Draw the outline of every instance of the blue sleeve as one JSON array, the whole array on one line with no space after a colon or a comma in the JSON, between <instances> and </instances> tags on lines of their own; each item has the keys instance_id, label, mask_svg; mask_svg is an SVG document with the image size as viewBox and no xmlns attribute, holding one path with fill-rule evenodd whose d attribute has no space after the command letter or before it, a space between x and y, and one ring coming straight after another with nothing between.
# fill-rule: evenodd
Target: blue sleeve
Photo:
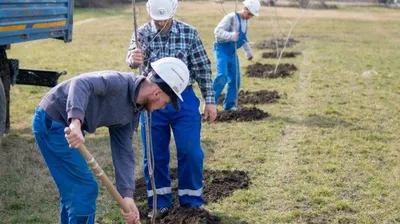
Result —
<instances>
[{"instance_id":1,"label":"blue sleeve","mask_svg":"<svg viewBox=\"0 0 400 224\"><path fill-rule=\"evenodd\" d=\"M134 170L135 166L134 152L133 148L133 144L134 121L124 126L120 127L110 127L109 130L111 144L112 156L113 165L114 165L116 185L117 190L121 195L123 197L133 197L135 186Z\"/></svg>"}]
</instances>

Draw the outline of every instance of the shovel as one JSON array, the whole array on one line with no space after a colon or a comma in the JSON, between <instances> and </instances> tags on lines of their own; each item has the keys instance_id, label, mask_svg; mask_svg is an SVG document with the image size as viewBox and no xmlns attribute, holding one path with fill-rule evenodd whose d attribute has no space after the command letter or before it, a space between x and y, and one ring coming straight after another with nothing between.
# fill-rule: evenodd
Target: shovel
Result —
<instances>
[{"instance_id":1,"label":"shovel","mask_svg":"<svg viewBox=\"0 0 400 224\"><path fill-rule=\"evenodd\" d=\"M97 162L91 154L87 149L84 144L82 144L77 148L85 159L88 165L92 171L95 176L103 183L124 212L127 213L131 212L130 208L129 207L125 202L122 197L113 185ZM71 131L69 127L66 127L64 130L65 134L69 135ZM136 224L141 224L139 220Z\"/></svg>"}]
</instances>

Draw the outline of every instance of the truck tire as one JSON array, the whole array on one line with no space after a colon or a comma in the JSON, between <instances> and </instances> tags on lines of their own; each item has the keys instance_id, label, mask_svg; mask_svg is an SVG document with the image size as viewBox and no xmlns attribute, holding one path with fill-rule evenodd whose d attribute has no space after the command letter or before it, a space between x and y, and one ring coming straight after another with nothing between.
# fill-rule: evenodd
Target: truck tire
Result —
<instances>
[{"instance_id":1,"label":"truck tire","mask_svg":"<svg viewBox=\"0 0 400 224\"><path fill-rule=\"evenodd\" d=\"M0 88L0 135L1 137L4 133L9 131L10 127L9 105L10 103L10 91L11 81L9 64L7 58L5 47L1 46L0 47L0 79L1 83Z\"/></svg>"},{"instance_id":2,"label":"truck tire","mask_svg":"<svg viewBox=\"0 0 400 224\"><path fill-rule=\"evenodd\" d=\"M3 84L1 80L0 78L0 150L1 148L2 137L5 131L6 112L6 99Z\"/></svg>"}]
</instances>

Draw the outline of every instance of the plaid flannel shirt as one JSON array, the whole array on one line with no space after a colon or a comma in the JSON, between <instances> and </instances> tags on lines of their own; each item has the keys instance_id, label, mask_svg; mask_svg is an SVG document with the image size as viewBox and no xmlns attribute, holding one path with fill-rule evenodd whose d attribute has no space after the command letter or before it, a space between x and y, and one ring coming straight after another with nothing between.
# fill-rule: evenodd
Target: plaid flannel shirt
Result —
<instances>
[{"instance_id":1,"label":"plaid flannel shirt","mask_svg":"<svg viewBox=\"0 0 400 224\"><path fill-rule=\"evenodd\" d=\"M206 104L215 104L215 93L213 89L212 82L211 62L210 61L199 36L195 28L185 23L173 19L173 23L170 31L166 33L164 32L158 32L153 21L144 25L138 29L138 37L144 56L144 74L147 74L151 69L150 63L164 57L175 57L180 59L188 66L190 73L190 79L188 85L192 85L196 80L200 88L202 95L205 100ZM133 68L130 59L131 51L136 48L136 41L133 33L126 60L130 67Z\"/></svg>"}]
</instances>

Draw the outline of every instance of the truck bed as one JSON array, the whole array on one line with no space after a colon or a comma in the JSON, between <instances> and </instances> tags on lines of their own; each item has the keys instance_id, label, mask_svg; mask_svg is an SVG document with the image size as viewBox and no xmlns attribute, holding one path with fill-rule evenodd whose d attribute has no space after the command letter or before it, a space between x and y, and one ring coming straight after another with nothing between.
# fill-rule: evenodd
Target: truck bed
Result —
<instances>
[{"instance_id":1,"label":"truck bed","mask_svg":"<svg viewBox=\"0 0 400 224\"><path fill-rule=\"evenodd\" d=\"M73 0L0 0L0 45L7 45L22 42L50 38L64 40L64 42L70 42L72 39L73 15Z\"/></svg>"}]
</instances>

